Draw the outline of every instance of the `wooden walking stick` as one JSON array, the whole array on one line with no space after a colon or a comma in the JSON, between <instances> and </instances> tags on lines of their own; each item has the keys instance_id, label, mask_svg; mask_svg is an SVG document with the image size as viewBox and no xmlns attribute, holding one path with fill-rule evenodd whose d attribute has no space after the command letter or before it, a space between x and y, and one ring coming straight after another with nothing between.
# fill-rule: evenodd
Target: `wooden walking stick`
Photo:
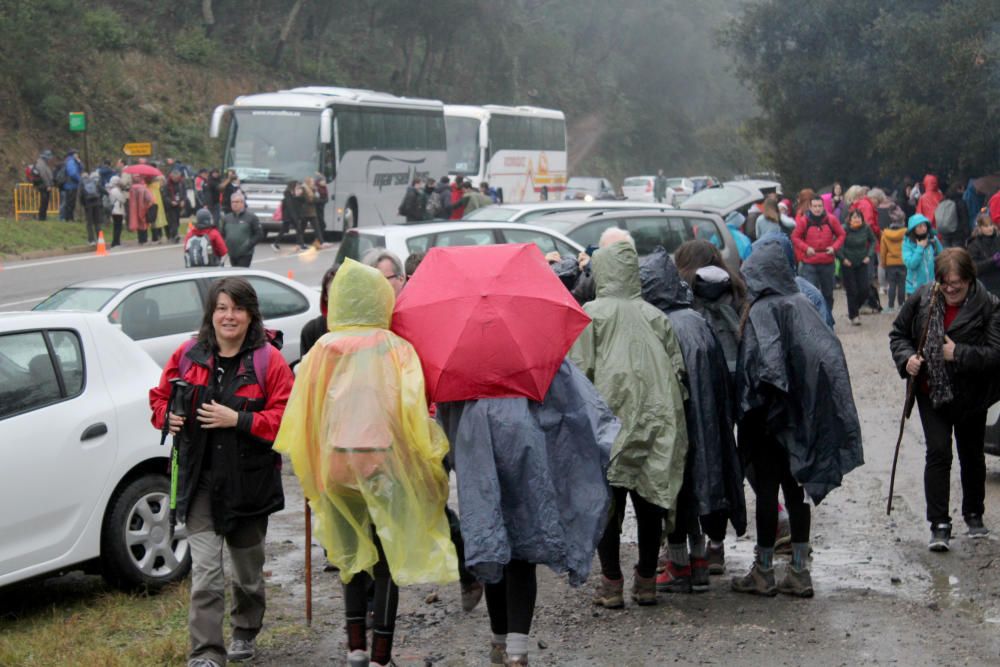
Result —
<instances>
[{"instance_id":1,"label":"wooden walking stick","mask_svg":"<svg viewBox=\"0 0 1000 667\"><path fill-rule=\"evenodd\" d=\"M890 480L889 492L887 504L887 515L891 515L894 485L899 454L906 420L910 417L915 401L916 383L916 377L907 375L906 396L903 412L900 419L899 431L895 448ZM920 338L916 354L922 358L930 323L933 316L939 291L939 285L935 281L931 294L927 319Z\"/></svg>"},{"instance_id":2,"label":"wooden walking stick","mask_svg":"<svg viewBox=\"0 0 1000 667\"><path fill-rule=\"evenodd\" d=\"M311 547L311 510L308 499L305 499L305 591L306 599L305 606L307 626L311 626L312 614L312 570Z\"/></svg>"}]
</instances>

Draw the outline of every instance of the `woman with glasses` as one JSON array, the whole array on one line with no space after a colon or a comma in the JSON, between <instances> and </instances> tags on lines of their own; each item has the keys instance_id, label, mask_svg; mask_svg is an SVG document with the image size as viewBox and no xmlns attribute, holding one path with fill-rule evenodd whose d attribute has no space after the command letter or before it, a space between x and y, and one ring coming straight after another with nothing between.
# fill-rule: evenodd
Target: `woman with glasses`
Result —
<instances>
[{"instance_id":1,"label":"woman with glasses","mask_svg":"<svg viewBox=\"0 0 1000 667\"><path fill-rule=\"evenodd\" d=\"M1000 385L995 378L1000 365L1000 301L978 281L975 264L966 249L950 248L938 255L934 262L934 282L920 287L903 305L890 333L890 346L894 361L901 377L912 377L916 385L916 398L927 445L924 479L927 519L931 525L930 551L948 551L952 528L949 513L949 499L953 433L961 467L962 512L970 538L981 538L990 534L983 522L985 487L984 433L987 408L1000 397ZM917 349L925 336L923 349Z\"/></svg>"}]
</instances>

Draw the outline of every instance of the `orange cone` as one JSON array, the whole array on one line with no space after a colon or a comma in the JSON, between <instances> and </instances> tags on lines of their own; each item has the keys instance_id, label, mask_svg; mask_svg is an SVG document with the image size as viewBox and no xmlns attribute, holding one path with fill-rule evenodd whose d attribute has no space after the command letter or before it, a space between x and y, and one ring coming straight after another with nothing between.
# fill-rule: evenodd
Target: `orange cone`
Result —
<instances>
[{"instance_id":1,"label":"orange cone","mask_svg":"<svg viewBox=\"0 0 1000 667\"><path fill-rule=\"evenodd\" d=\"M294 279L294 271L290 269L287 273L287 277L290 279Z\"/></svg>"},{"instance_id":2,"label":"orange cone","mask_svg":"<svg viewBox=\"0 0 1000 667\"><path fill-rule=\"evenodd\" d=\"M108 252L106 247L105 240L103 235L103 231L99 231L97 244L96 249L96 256L107 256Z\"/></svg>"}]
</instances>

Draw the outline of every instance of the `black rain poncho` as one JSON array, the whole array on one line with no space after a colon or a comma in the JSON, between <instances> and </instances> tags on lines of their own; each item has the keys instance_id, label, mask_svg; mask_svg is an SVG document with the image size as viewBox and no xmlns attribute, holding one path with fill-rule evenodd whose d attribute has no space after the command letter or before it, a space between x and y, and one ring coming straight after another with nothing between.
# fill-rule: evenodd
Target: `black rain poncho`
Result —
<instances>
[{"instance_id":1,"label":"black rain poncho","mask_svg":"<svg viewBox=\"0 0 1000 667\"><path fill-rule=\"evenodd\" d=\"M707 321L692 308L694 297L691 288L681 277L672 258L663 247L659 247L639 263L643 298L664 312L670 320L679 343L686 367L689 400L684 402L689 442L684 477L684 486L692 492L698 517L719 511L727 515L738 536L745 532L747 522L742 470L734 435L734 406L729 372L721 344Z\"/></svg>"},{"instance_id":2,"label":"black rain poncho","mask_svg":"<svg viewBox=\"0 0 1000 667\"><path fill-rule=\"evenodd\" d=\"M797 286L790 266L780 244L768 243L759 245L743 264L742 272L748 288L748 303L752 304L741 342L737 375L737 403L741 418L756 409L766 410L765 427L787 452L792 474L817 505L831 490L839 486L844 475L863 463L861 431L852 393L849 374L841 343ZM754 434L741 431L741 447L747 441L752 445Z\"/></svg>"},{"instance_id":3,"label":"black rain poncho","mask_svg":"<svg viewBox=\"0 0 1000 667\"><path fill-rule=\"evenodd\" d=\"M608 516L609 495L605 478L611 448L621 425L592 384L572 363L564 361L541 404L524 398L499 398L439 403L437 415L451 442L457 479L461 528L464 540L466 567L480 580L494 584L503 577L503 568L512 558L547 565L558 573L568 573L570 584L577 586L585 582Z\"/></svg>"}]
</instances>

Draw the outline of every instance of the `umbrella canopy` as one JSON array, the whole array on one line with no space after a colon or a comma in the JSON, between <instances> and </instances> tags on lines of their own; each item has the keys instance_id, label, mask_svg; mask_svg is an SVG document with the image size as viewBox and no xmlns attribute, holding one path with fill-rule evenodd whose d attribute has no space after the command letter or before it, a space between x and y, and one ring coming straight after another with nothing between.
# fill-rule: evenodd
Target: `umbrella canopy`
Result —
<instances>
[{"instance_id":1,"label":"umbrella canopy","mask_svg":"<svg viewBox=\"0 0 1000 667\"><path fill-rule=\"evenodd\" d=\"M147 164L137 164L128 166L123 169L123 173L140 175L145 177L162 178L164 177L163 173L157 168Z\"/></svg>"},{"instance_id":2,"label":"umbrella canopy","mask_svg":"<svg viewBox=\"0 0 1000 667\"><path fill-rule=\"evenodd\" d=\"M990 197L1000 189L1000 173L995 173L976 178L973 182L974 188L983 196Z\"/></svg>"},{"instance_id":3,"label":"umbrella canopy","mask_svg":"<svg viewBox=\"0 0 1000 667\"><path fill-rule=\"evenodd\" d=\"M536 244L512 244L491 246L432 248L397 300L391 329L414 346L421 360L429 396L434 402L521 396L541 402L568 351L590 319L551 270Z\"/></svg>"}]
</instances>

